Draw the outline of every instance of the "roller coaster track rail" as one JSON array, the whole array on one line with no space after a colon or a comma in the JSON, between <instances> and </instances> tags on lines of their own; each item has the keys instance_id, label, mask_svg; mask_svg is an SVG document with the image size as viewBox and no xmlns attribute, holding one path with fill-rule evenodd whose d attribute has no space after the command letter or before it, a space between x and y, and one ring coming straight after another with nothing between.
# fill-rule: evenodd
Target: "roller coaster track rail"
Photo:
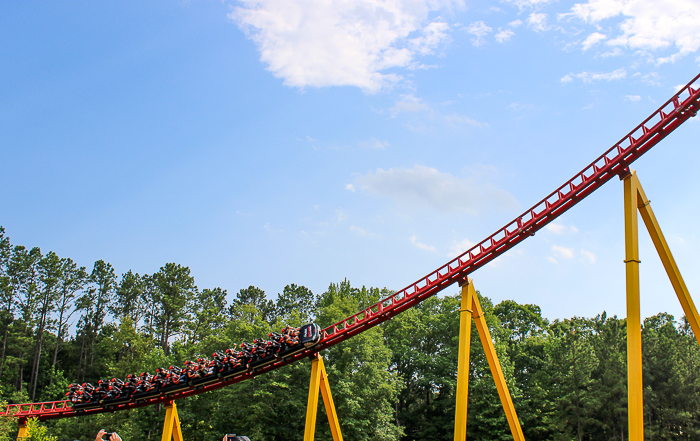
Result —
<instances>
[{"instance_id":1,"label":"roller coaster track rail","mask_svg":"<svg viewBox=\"0 0 700 441\"><path fill-rule=\"evenodd\" d=\"M111 407L82 410L73 410L69 401L59 401L8 405L5 411L0 414L24 418L36 417L42 420L70 417L137 408L167 402L213 390L246 380L304 358L312 357L317 353L373 327L416 305L455 283L464 283L468 275L517 245L554 220L614 177L625 174L631 164L700 110L700 74L690 82L640 124L604 153L569 180L511 222L454 259L410 285L355 314L322 330L323 336L318 344L290 357L262 367L244 372L237 376L198 388L194 388L166 396L161 396Z\"/></svg>"}]
</instances>

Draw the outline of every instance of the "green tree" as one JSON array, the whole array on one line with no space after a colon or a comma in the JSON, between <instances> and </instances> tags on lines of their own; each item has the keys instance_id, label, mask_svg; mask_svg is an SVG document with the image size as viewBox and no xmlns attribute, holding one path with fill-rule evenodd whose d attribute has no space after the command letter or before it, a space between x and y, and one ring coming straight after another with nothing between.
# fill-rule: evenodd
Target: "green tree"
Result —
<instances>
[{"instance_id":1,"label":"green tree","mask_svg":"<svg viewBox=\"0 0 700 441\"><path fill-rule=\"evenodd\" d=\"M275 316L275 303L267 299L264 291L251 285L248 288L242 289L237 293L229 308L229 313L232 319L236 320L243 319L248 319L252 317L246 315L250 313L250 308L243 308L244 305L250 305L261 314L261 319L269 323L274 322Z\"/></svg>"},{"instance_id":2,"label":"green tree","mask_svg":"<svg viewBox=\"0 0 700 441\"><path fill-rule=\"evenodd\" d=\"M87 289L77 302L77 306L83 313L78 324L81 340L81 349L79 361L79 377L84 379L86 375L96 375L95 366L95 350L98 334L101 330L113 299L116 286L116 276L112 265L101 260L97 260L94 265L93 269L88 279L89 284Z\"/></svg>"},{"instance_id":3,"label":"green tree","mask_svg":"<svg viewBox=\"0 0 700 441\"><path fill-rule=\"evenodd\" d=\"M180 335L183 330L183 326L192 308L192 303L196 297L197 291L194 278L190 273L190 269L174 263L168 263L152 276L154 287L152 300L156 309L154 324L158 337L159 344L166 356L170 353L169 341L172 336Z\"/></svg>"}]
</instances>

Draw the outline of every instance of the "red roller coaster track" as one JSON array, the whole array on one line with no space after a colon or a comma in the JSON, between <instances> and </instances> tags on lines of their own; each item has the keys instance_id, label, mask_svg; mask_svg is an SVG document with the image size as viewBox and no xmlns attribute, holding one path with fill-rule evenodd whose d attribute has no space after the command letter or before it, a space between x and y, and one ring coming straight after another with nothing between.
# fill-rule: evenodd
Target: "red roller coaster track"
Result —
<instances>
[{"instance_id":1,"label":"red roller coaster track","mask_svg":"<svg viewBox=\"0 0 700 441\"><path fill-rule=\"evenodd\" d=\"M381 323L432 296L456 282L463 282L468 275L526 239L555 219L614 177L621 174L633 162L700 110L700 84L695 84L700 78L699 74L663 105L617 143L572 178L514 220L456 258L416 282L350 317L323 329L323 338L317 346L283 360L200 388L187 390L168 396L162 396L135 403L127 403L107 409L99 408L80 411L73 410L68 401L8 405L6 411L0 414L25 418L36 417L42 420L71 417L136 408L174 400L220 388L258 375L310 356Z\"/></svg>"}]
</instances>

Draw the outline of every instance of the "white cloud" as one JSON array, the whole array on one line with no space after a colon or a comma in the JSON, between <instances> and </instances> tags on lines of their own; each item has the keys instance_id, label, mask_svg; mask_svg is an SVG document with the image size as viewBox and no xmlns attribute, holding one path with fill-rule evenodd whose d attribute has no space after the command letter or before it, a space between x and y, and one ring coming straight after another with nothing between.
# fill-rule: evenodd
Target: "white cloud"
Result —
<instances>
[{"instance_id":1,"label":"white cloud","mask_svg":"<svg viewBox=\"0 0 700 441\"><path fill-rule=\"evenodd\" d=\"M353 184L348 184L344 187L348 190L354 193L356 190Z\"/></svg>"},{"instance_id":2,"label":"white cloud","mask_svg":"<svg viewBox=\"0 0 700 441\"><path fill-rule=\"evenodd\" d=\"M517 201L513 195L488 183L484 182L484 176L463 178L456 177L448 173L441 172L433 168L417 165L412 168L394 168L387 170L379 169L356 178L356 182L362 189L392 200L412 209L426 208L442 212L463 212L474 215L487 211L515 209L518 205Z\"/></svg>"},{"instance_id":3,"label":"white cloud","mask_svg":"<svg viewBox=\"0 0 700 441\"><path fill-rule=\"evenodd\" d=\"M401 0L239 0L240 4L228 16L255 42L260 53L260 59L276 77L284 79L284 84L291 87L356 86L371 94L402 79L401 74L381 72L386 69L409 66L417 56L430 54L440 45L449 40L449 25L439 19L430 22L428 17L438 12L464 7L464 0L416 0L408 2Z\"/></svg>"},{"instance_id":4,"label":"white cloud","mask_svg":"<svg viewBox=\"0 0 700 441\"><path fill-rule=\"evenodd\" d=\"M469 126L479 128L485 128L490 127L488 123L478 121L463 115L456 114L452 114L445 117L445 121L450 125L454 127Z\"/></svg>"},{"instance_id":5,"label":"white cloud","mask_svg":"<svg viewBox=\"0 0 700 441\"><path fill-rule=\"evenodd\" d=\"M516 28L522 25L523 23L523 21L519 19L512 21L508 24L512 27Z\"/></svg>"},{"instance_id":6,"label":"white cloud","mask_svg":"<svg viewBox=\"0 0 700 441\"><path fill-rule=\"evenodd\" d=\"M468 239L464 239L458 242L454 240L451 246L450 251L447 255L451 258L457 257L474 246L476 244Z\"/></svg>"},{"instance_id":7,"label":"white cloud","mask_svg":"<svg viewBox=\"0 0 700 441\"><path fill-rule=\"evenodd\" d=\"M495 36L495 40L500 43L503 43L510 40L514 34L514 33L511 29L502 30L501 31L499 27L499 31Z\"/></svg>"},{"instance_id":8,"label":"white cloud","mask_svg":"<svg viewBox=\"0 0 700 441\"><path fill-rule=\"evenodd\" d=\"M336 214L336 218L338 222L342 222L343 221L347 218L347 214L342 211L343 210L337 209L335 211Z\"/></svg>"},{"instance_id":9,"label":"white cloud","mask_svg":"<svg viewBox=\"0 0 700 441\"><path fill-rule=\"evenodd\" d=\"M581 254L583 257L583 261L592 264L596 262L596 257L594 253L581 249Z\"/></svg>"},{"instance_id":10,"label":"white cloud","mask_svg":"<svg viewBox=\"0 0 700 441\"><path fill-rule=\"evenodd\" d=\"M681 56L697 51L700 47L700 3L696 0L590 0L586 2L577 4L572 7L571 14L588 23L597 24L603 20L620 17L624 18L618 25L620 33L608 42L608 44L638 50L656 50L674 47L677 52L673 56L657 58L657 63L672 62Z\"/></svg>"},{"instance_id":11,"label":"white cloud","mask_svg":"<svg viewBox=\"0 0 700 441\"><path fill-rule=\"evenodd\" d=\"M262 227L268 232L271 233L279 233L284 231L282 230L276 230L270 227L269 222Z\"/></svg>"},{"instance_id":12,"label":"white cloud","mask_svg":"<svg viewBox=\"0 0 700 441\"><path fill-rule=\"evenodd\" d=\"M479 21L472 23L466 28L467 32L474 36L471 41L474 46L479 46L485 43L484 37L492 32L492 28L486 25L484 21Z\"/></svg>"},{"instance_id":13,"label":"white cloud","mask_svg":"<svg viewBox=\"0 0 700 441\"><path fill-rule=\"evenodd\" d=\"M551 249L554 253L560 257L567 259L572 259L574 256L574 251L572 248L568 248L561 246L556 245L552 245Z\"/></svg>"},{"instance_id":14,"label":"white cloud","mask_svg":"<svg viewBox=\"0 0 700 441\"><path fill-rule=\"evenodd\" d=\"M401 95L401 99L395 102L394 107L390 108L390 113L394 116L399 113L407 113L423 111L428 111L432 109L419 98L416 97L411 94L407 94L405 95Z\"/></svg>"},{"instance_id":15,"label":"white cloud","mask_svg":"<svg viewBox=\"0 0 700 441\"><path fill-rule=\"evenodd\" d=\"M627 101L636 102L641 100L641 96L639 95L626 95L625 97L625 101Z\"/></svg>"},{"instance_id":16,"label":"white cloud","mask_svg":"<svg viewBox=\"0 0 700 441\"><path fill-rule=\"evenodd\" d=\"M553 222L546 225L545 228L549 231L555 234L559 235L567 233L577 233L579 229L572 225L568 226L562 225Z\"/></svg>"},{"instance_id":17,"label":"white cloud","mask_svg":"<svg viewBox=\"0 0 700 441\"><path fill-rule=\"evenodd\" d=\"M418 248L421 249L429 251L436 251L436 249L434 246L425 244L417 240L417 239L416 235L413 235L410 239L411 243Z\"/></svg>"},{"instance_id":18,"label":"white cloud","mask_svg":"<svg viewBox=\"0 0 700 441\"><path fill-rule=\"evenodd\" d=\"M550 256L547 256L546 258L550 263L557 264L558 266L558 262L554 257Z\"/></svg>"},{"instance_id":19,"label":"white cloud","mask_svg":"<svg viewBox=\"0 0 700 441\"><path fill-rule=\"evenodd\" d=\"M358 144L361 148L376 149L383 149L389 146L391 144L387 141L382 141L378 139L374 138L370 138L369 140L363 141Z\"/></svg>"},{"instance_id":20,"label":"white cloud","mask_svg":"<svg viewBox=\"0 0 700 441\"><path fill-rule=\"evenodd\" d=\"M538 13L534 12L529 15L527 22L529 27L537 32L542 32L547 30L550 28L547 24L548 15L545 13Z\"/></svg>"},{"instance_id":21,"label":"white cloud","mask_svg":"<svg viewBox=\"0 0 700 441\"><path fill-rule=\"evenodd\" d=\"M368 237L374 237L376 238L380 236L378 235L370 232L363 228L353 225L349 227L349 230L359 235L359 236Z\"/></svg>"},{"instance_id":22,"label":"white cloud","mask_svg":"<svg viewBox=\"0 0 700 441\"><path fill-rule=\"evenodd\" d=\"M607 38L606 35L596 32L589 34L586 38L582 43L582 47L584 51L588 50L593 46L599 43Z\"/></svg>"},{"instance_id":23,"label":"white cloud","mask_svg":"<svg viewBox=\"0 0 700 441\"><path fill-rule=\"evenodd\" d=\"M591 83L595 81L607 81L620 80L626 78L628 72L623 67L612 72L606 73L598 73L584 72L576 74L571 73L562 77L560 81L563 83L567 83L573 81L573 79L579 79L586 83Z\"/></svg>"},{"instance_id":24,"label":"white cloud","mask_svg":"<svg viewBox=\"0 0 700 441\"><path fill-rule=\"evenodd\" d=\"M506 2L515 4L517 6L522 10L526 7L533 8L540 5L544 5L552 2L555 0L505 0Z\"/></svg>"}]
</instances>

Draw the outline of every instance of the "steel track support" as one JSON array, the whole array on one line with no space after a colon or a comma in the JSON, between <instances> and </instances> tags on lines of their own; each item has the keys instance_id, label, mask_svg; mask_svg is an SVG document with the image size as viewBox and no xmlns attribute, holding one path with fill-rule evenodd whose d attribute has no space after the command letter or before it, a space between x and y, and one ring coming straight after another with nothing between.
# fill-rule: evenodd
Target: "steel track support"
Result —
<instances>
[{"instance_id":1,"label":"steel track support","mask_svg":"<svg viewBox=\"0 0 700 441\"><path fill-rule=\"evenodd\" d=\"M336 412L327 378L328 378L323 361L318 353L312 362L312 369L307 407L307 411L304 436L304 441L313 441L315 434L316 419L318 404L318 392L320 388L331 430L333 441L341 441L343 440Z\"/></svg>"},{"instance_id":2,"label":"steel track support","mask_svg":"<svg viewBox=\"0 0 700 441\"><path fill-rule=\"evenodd\" d=\"M176 405L174 401L166 402L166 413L162 437L160 441L172 441L174 437L174 441L183 441L183 438L181 430L181 425L178 414Z\"/></svg>"},{"instance_id":3,"label":"steel track support","mask_svg":"<svg viewBox=\"0 0 700 441\"><path fill-rule=\"evenodd\" d=\"M469 364L469 357L471 333L471 319L473 318L499 394L514 441L525 441L523 433L511 398L483 312L471 279L462 286L462 301L460 311L460 337L458 359L457 399L456 407L454 441L461 441L466 440L468 388Z\"/></svg>"},{"instance_id":4,"label":"steel track support","mask_svg":"<svg viewBox=\"0 0 700 441\"><path fill-rule=\"evenodd\" d=\"M628 383L628 407L629 441L644 441L643 411L642 346L641 330L639 270L637 209L639 211L686 316L696 338L700 344L700 317L673 257L634 169L623 177L624 191L625 249L627 315Z\"/></svg>"},{"instance_id":5,"label":"steel track support","mask_svg":"<svg viewBox=\"0 0 700 441\"><path fill-rule=\"evenodd\" d=\"M27 426L27 418L24 418L20 417L18 421L18 425L19 429L18 433L17 438L28 438L29 436L29 432Z\"/></svg>"}]
</instances>

